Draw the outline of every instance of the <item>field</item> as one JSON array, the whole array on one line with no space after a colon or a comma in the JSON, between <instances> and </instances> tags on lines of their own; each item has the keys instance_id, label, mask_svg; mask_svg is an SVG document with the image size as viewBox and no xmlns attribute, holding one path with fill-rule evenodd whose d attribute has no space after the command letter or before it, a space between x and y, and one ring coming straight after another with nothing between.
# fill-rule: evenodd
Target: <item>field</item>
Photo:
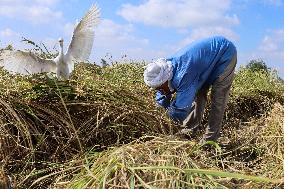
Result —
<instances>
[{"instance_id":1,"label":"field","mask_svg":"<svg viewBox=\"0 0 284 189\"><path fill-rule=\"evenodd\" d=\"M241 68L237 70L229 102L224 121L220 143L208 143L205 147L198 143L204 131L200 131L198 135L190 140L176 134L178 126L173 124L167 117L164 110L156 107L154 100L154 92L147 88L143 82L143 63L120 62L119 64L103 67L85 63L78 63L69 81L59 81L50 75L42 74L27 76L11 75L1 68L0 76L0 188L10 183L14 188L70 188L74 189L85 188L164 188L284 188L284 85L279 80L277 74L272 71L253 70L246 68ZM202 124L206 127L207 110Z\"/></svg>"}]
</instances>

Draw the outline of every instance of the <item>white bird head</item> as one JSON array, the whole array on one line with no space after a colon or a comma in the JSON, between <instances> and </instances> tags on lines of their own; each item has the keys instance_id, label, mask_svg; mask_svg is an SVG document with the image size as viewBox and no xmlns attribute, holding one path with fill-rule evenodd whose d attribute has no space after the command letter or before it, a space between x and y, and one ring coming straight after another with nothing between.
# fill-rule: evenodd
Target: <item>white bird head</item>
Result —
<instances>
[{"instance_id":1,"label":"white bird head","mask_svg":"<svg viewBox=\"0 0 284 189\"><path fill-rule=\"evenodd\" d=\"M60 45L61 48L63 48L63 42L64 42L63 38L59 38L58 41Z\"/></svg>"}]
</instances>

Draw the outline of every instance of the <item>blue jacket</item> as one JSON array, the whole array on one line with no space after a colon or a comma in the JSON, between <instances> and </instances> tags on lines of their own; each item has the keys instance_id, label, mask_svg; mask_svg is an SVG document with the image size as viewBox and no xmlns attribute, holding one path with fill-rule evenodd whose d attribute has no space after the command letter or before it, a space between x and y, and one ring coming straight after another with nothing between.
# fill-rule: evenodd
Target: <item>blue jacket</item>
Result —
<instances>
[{"instance_id":1,"label":"blue jacket","mask_svg":"<svg viewBox=\"0 0 284 189\"><path fill-rule=\"evenodd\" d=\"M158 104L168 109L168 113L171 118L175 121L182 122L186 118L189 113L196 94L199 89L204 85L211 85L225 69L231 61L234 55L236 55L236 48L233 43L229 41L225 38L220 36L217 36L198 41L187 46L166 60L171 61L173 68L173 78L169 81L171 86L176 92L176 98L171 102L171 95L166 96L158 91L156 94L156 100Z\"/></svg>"}]
</instances>

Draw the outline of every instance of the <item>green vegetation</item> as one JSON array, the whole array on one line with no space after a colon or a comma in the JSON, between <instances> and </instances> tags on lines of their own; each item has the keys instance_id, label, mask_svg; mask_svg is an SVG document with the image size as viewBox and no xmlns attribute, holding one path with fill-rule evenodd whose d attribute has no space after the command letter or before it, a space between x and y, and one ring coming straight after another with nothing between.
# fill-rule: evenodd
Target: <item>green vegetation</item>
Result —
<instances>
[{"instance_id":1,"label":"green vegetation","mask_svg":"<svg viewBox=\"0 0 284 189\"><path fill-rule=\"evenodd\" d=\"M265 72L245 67L238 70L232 89L232 93L225 117L221 140L229 139L228 145L211 144L211 148L204 148L198 144L201 134L190 141L175 135L178 127L167 118L164 110L157 108L154 101L154 93L143 84L143 65L136 63L122 63L104 67L99 67L95 65L80 63L76 67L69 81L58 81L50 75L40 74L26 77L11 75L1 69L0 76L0 177L6 178L10 175L14 188L126 188L207 188L283 188L284 171L283 166L284 137L283 133L284 117L284 86L279 81L278 75L269 69Z\"/></svg>"},{"instance_id":2,"label":"green vegetation","mask_svg":"<svg viewBox=\"0 0 284 189\"><path fill-rule=\"evenodd\" d=\"M253 71L259 71L267 73L269 73L270 70L271 72L271 68L268 68L264 61L260 59L261 60L251 60L245 67L245 68L250 70Z\"/></svg>"}]
</instances>

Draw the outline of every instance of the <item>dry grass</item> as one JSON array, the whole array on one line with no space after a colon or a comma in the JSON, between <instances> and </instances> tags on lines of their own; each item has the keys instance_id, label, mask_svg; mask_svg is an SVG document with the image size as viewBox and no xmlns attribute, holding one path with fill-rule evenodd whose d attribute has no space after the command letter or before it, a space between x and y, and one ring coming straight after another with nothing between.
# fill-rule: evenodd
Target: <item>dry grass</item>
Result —
<instances>
[{"instance_id":1,"label":"dry grass","mask_svg":"<svg viewBox=\"0 0 284 189\"><path fill-rule=\"evenodd\" d=\"M54 163L60 164L60 162L69 160L78 155L82 155L87 151L91 149L101 151L110 146L114 146L128 143L146 134L157 133L172 133L171 124L162 111L156 110L154 102L144 103L146 101L150 101L152 94L143 84L140 80L135 80L142 75L136 68L143 69L133 65L122 65L115 68L107 68L103 69L85 64L80 64L73 75L73 79L66 82L62 82L49 78L42 74L29 77L11 76L3 71L2 84L0 102L1 109L0 114L1 119L0 124L1 153L0 157L2 166L7 168L13 172L23 171L18 175L26 177L25 171L29 172L30 170L47 168ZM6 85L8 79L14 85ZM24 185L30 182L30 179L25 179ZM47 173L39 174L35 173L37 177ZM32 178L30 174L28 178Z\"/></svg>"},{"instance_id":2,"label":"dry grass","mask_svg":"<svg viewBox=\"0 0 284 189\"><path fill-rule=\"evenodd\" d=\"M283 157L283 136L279 136L279 133L283 133L284 119L284 106L276 103L267 117L263 117L247 125L238 132L243 133L238 140L243 144L230 149L224 148L209 150L205 150L195 141L189 141L174 136L146 137L127 145L106 151L102 153L95 155L88 161L88 165L83 168L81 173L71 181L67 188L156 188L258 188L262 187L267 188L279 188L283 187L283 176L284 172L283 165L284 161ZM232 139L231 143L235 143Z\"/></svg>"},{"instance_id":3,"label":"dry grass","mask_svg":"<svg viewBox=\"0 0 284 189\"><path fill-rule=\"evenodd\" d=\"M142 80L143 67L139 64L121 64L102 68L84 63L77 65L70 81L62 82L42 74L26 77L11 75L0 69L0 167L4 169L6 174L12 176L14 186L18 188L81 188L87 187L92 188L221 188L240 187L244 188L263 187L271 188L278 186L279 179L283 177L283 113L284 87L274 80L272 76L261 73L253 73L246 70L240 70L235 80L228 111L225 117L225 125L221 135L230 140L229 144L225 147L216 146L206 150L197 144L199 135L192 142L173 135L177 129L165 115L164 111L156 108L153 98L154 93L145 86Z\"/></svg>"}]
</instances>

